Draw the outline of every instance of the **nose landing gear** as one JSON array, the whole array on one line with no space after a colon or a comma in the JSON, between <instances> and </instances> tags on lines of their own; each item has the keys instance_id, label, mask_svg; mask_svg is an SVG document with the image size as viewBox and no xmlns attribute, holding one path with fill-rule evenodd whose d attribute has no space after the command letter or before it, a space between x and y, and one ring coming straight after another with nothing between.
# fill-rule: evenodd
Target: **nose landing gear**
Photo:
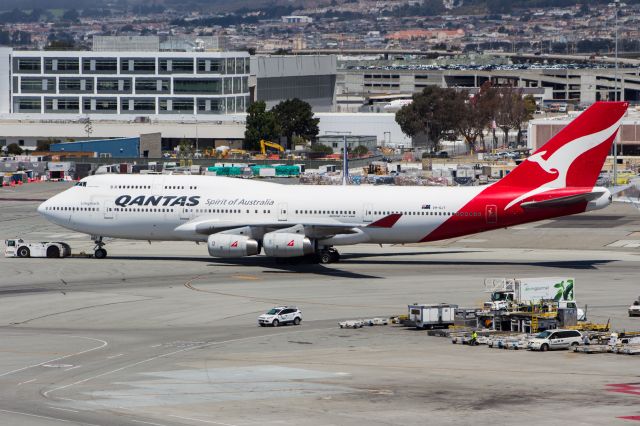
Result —
<instances>
[{"instance_id":1,"label":"nose landing gear","mask_svg":"<svg viewBox=\"0 0 640 426\"><path fill-rule=\"evenodd\" d=\"M96 240L94 241L96 245L94 249L94 257L97 259L102 259L107 257L107 251L102 247L106 244L102 241L103 239L102 235Z\"/></svg>"}]
</instances>

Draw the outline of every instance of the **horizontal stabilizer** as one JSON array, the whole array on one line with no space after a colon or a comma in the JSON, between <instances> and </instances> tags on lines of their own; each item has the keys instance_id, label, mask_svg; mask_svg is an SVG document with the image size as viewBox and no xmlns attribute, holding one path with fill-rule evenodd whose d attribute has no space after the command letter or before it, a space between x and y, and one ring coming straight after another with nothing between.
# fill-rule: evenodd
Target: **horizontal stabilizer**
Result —
<instances>
[{"instance_id":1,"label":"horizontal stabilizer","mask_svg":"<svg viewBox=\"0 0 640 426\"><path fill-rule=\"evenodd\" d=\"M563 207L582 202L589 202L597 199L606 193L604 191L593 191L591 192L561 197L539 201L535 201L535 200L522 203L521 205L522 209L556 207Z\"/></svg>"}]
</instances>

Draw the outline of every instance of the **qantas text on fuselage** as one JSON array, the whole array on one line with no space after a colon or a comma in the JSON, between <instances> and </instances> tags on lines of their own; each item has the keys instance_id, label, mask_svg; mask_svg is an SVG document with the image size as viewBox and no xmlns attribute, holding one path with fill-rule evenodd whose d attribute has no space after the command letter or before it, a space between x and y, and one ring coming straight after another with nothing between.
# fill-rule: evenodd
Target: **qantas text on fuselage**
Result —
<instances>
[{"instance_id":1,"label":"qantas text on fuselage","mask_svg":"<svg viewBox=\"0 0 640 426\"><path fill-rule=\"evenodd\" d=\"M98 175L84 178L75 186L47 200L38 209L47 219L61 226L96 237L100 257L105 254L101 237L149 240L189 240L207 243L211 256L234 257L263 253L277 257L293 257L316 254L324 261L337 260L334 246L364 243L413 243L439 240L602 208L612 201L608 189L594 186L628 105L624 102L598 102L579 116L504 178L490 185L469 187L322 186L288 185L221 177L178 175Z\"/></svg>"}]
</instances>

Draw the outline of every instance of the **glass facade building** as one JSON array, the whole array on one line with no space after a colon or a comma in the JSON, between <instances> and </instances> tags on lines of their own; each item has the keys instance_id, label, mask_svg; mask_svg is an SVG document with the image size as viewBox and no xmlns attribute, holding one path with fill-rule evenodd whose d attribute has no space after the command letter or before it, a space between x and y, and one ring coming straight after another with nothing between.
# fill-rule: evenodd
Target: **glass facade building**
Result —
<instances>
[{"instance_id":1,"label":"glass facade building","mask_svg":"<svg viewBox=\"0 0 640 426\"><path fill-rule=\"evenodd\" d=\"M46 114L70 114L165 115L230 114L244 113L249 104L250 57L247 52L98 52L12 51L10 69L11 81L11 113Z\"/></svg>"}]
</instances>

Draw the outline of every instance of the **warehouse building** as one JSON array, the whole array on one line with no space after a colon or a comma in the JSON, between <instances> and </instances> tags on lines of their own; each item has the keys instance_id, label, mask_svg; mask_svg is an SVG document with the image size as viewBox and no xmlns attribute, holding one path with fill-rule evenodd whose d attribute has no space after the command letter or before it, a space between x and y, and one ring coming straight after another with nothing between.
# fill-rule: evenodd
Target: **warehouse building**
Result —
<instances>
[{"instance_id":1,"label":"warehouse building","mask_svg":"<svg viewBox=\"0 0 640 426\"><path fill-rule=\"evenodd\" d=\"M623 119L616 142L618 155L624 156L636 156L640 155L640 112L631 108ZM537 119L529 121L527 142L530 149L536 150L544 144L564 128L567 124L571 122L574 116L564 116L564 117L549 119Z\"/></svg>"},{"instance_id":2,"label":"warehouse building","mask_svg":"<svg viewBox=\"0 0 640 426\"><path fill-rule=\"evenodd\" d=\"M159 158L162 154L160 133L154 134L146 134L139 137L119 138L96 140L85 140L70 142L56 143L50 145L50 152L69 153L93 153L95 157L104 158Z\"/></svg>"}]
</instances>

